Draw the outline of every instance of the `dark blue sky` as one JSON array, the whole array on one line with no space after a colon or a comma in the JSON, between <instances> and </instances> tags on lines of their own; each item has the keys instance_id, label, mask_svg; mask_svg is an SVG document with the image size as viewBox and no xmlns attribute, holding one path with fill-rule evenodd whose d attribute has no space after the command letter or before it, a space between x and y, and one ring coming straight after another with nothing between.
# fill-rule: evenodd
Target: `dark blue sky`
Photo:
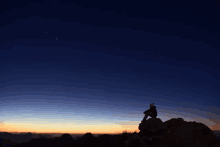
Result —
<instances>
[{"instance_id":1,"label":"dark blue sky","mask_svg":"<svg viewBox=\"0 0 220 147\"><path fill-rule=\"evenodd\" d=\"M144 116L143 111L149 109L149 104L154 102L158 111L158 117L163 121L173 118L181 117L187 121L196 121L201 122L215 130L220 130L220 91L220 46L219 42L220 38L220 6L213 2L195 1L194 3L186 1L169 1L165 3L161 0L133 2L126 1L116 2L97 1L49 0L16 1L1 2L0 22L0 108L1 112L0 119L0 126L3 131L14 132L83 133L89 132L94 133L120 133L125 130L130 131L138 130L138 125Z\"/></svg>"}]
</instances>

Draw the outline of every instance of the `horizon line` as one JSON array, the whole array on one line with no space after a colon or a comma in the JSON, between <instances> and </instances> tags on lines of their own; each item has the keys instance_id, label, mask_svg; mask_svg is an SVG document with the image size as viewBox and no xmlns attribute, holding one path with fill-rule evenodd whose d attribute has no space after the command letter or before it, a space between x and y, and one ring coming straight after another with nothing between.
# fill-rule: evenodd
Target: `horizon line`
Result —
<instances>
[{"instance_id":1,"label":"horizon line","mask_svg":"<svg viewBox=\"0 0 220 147\"><path fill-rule=\"evenodd\" d=\"M44 132L40 133L32 132L6 132L2 131L4 132L0 131L0 133L4 133L19 134L25 134L29 133L34 134L53 134L51 135L56 134L66 134L79 135L83 135L87 133L48 133ZM119 133L96 133L86 132L88 133L95 134L93 135L100 134L121 134ZM124 131L120 133L122 133L126 132L127 133L131 133L138 132L140 131L136 131L130 132ZM220 130L211 130L214 131L220 131Z\"/></svg>"}]
</instances>

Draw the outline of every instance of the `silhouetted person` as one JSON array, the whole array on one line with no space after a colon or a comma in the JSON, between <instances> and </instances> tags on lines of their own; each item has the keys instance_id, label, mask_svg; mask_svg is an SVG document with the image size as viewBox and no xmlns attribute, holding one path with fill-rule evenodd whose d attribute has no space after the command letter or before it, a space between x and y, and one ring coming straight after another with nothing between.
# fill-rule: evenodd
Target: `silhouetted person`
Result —
<instances>
[{"instance_id":1,"label":"silhouetted person","mask_svg":"<svg viewBox=\"0 0 220 147\"><path fill-rule=\"evenodd\" d=\"M151 105L150 103L150 109L147 110L143 112L145 115L142 121L141 122L145 121L147 118L149 116L153 118L156 118L157 117L157 113L156 106L155 107L153 102Z\"/></svg>"}]
</instances>

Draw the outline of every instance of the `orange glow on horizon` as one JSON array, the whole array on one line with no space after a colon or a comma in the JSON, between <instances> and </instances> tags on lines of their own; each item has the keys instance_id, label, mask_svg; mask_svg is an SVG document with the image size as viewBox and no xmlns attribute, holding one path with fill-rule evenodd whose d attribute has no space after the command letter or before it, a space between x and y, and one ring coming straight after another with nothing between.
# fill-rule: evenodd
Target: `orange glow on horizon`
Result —
<instances>
[{"instance_id":1,"label":"orange glow on horizon","mask_svg":"<svg viewBox=\"0 0 220 147\"><path fill-rule=\"evenodd\" d=\"M210 128L210 129L216 131L214 130L219 131L220 129L220 125L218 124L216 124L211 127Z\"/></svg>"},{"instance_id":2,"label":"orange glow on horizon","mask_svg":"<svg viewBox=\"0 0 220 147\"><path fill-rule=\"evenodd\" d=\"M88 133L95 134L120 134L124 132L130 133L139 132L138 127L137 125L78 125L68 124L64 125L60 124L40 124L22 123L4 123L3 125L1 124L0 126L1 132L16 133L27 133L29 132L38 134L62 134L66 133L71 134L84 134ZM216 131L220 131L220 125L218 124L216 124L211 127L209 127L211 130Z\"/></svg>"},{"instance_id":3,"label":"orange glow on horizon","mask_svg":"<svg viewBox=\"0 0 220 147\"><path fill-rule=\"evenodd\" d=\"M67 125L57 124L41 124L21 123L17 123L19 124L13 123L6 123L2 126L3 125L0 126L1 132L16 133L25 133L32 132L30 133L49 134L62 134L66 133L71 134L84 134L88 133L95 134L120 134L126 131L126 132L131 133L136 132L134 131L139 132L139 129L133 129L138 127L139 126L131 125L130 125L126 128L125 128L121 125L75 125L71 124Z\"/></svg>"}]
</instances>

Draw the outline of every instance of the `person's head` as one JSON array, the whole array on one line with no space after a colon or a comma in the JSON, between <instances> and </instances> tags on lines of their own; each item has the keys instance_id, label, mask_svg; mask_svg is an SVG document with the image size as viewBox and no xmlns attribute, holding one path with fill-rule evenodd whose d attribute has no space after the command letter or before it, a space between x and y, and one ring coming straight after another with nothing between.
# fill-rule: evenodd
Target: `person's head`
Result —
<instances>
[{"instance_id":1,"label":"person's head","mask_svg":"<svg viewBox=\"0 0 220 147\"><path fill-rule=\"evenodd\" d=\"M154 103L152 103L151 102L150 107L153 107L154 105Z\"/></svg>"}]
</instances>

